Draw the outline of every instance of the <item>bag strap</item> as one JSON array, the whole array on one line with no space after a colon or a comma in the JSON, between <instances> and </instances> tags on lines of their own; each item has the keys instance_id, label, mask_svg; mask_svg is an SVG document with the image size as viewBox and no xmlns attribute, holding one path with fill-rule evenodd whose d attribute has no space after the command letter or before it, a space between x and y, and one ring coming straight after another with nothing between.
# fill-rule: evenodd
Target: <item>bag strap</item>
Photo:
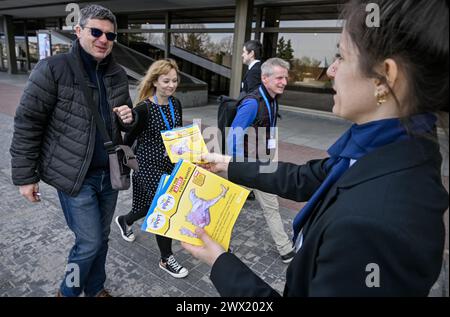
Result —
<instances>
[{"instance_id":1,"label":"bag strap","mask_svg":"<svg viewBox=\"0 0 450 317\"><path fill-rule=\"evenodd\" d=\"M124 152L123 163L123 164L136 171L140 170L139 169L138 163L136 159L135 155L132 149L129 147L125 145L117 145L119 146L115 148L119 148Z\"/></svg>"},{"instance_id":2,"label":"bag strap","mask_svg":"<svg viewBox=\"0 0 450 317\"><path fill-rule=\"evenodd\" d=\"M258 105L258 109L257 114L255 120L252 124L255 122L260 120L260 116L262 115L262 110L261 101L262 97L259 94L259 92L252 91L240 97L236 102L236 109L241 105L244 100L249 99L255 99Z\"/></svg>"},{"instance_id":3,"label":"bag strap","mask_svg":"<svg viewBox=\"0 0 450 317\"><path fill-rule=\"evenodd\" d=\"M113 150L114 145L108 133L105 125L103 120L101 119L98 110L94 107L95 103L93 99L91 91L88 87L84 78L81 73L81 68L77 60L70 57L67 53L66 58L68 63L78 82L80 83L83 94L88 107L90 108L98 129L104 141L104 146L107 151Z\"/></svg>"}]
</instances>

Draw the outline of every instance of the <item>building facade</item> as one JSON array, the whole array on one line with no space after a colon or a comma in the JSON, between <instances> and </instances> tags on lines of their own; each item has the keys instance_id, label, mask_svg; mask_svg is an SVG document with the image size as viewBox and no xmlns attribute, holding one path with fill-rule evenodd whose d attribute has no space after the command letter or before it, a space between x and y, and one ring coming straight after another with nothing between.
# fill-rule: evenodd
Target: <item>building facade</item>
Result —
<instances>
[{"instance_id":1,"label":"building facade","mask_svg":"<svg viewBox=\"0 0 450 317\"><path fill-rule=\"evenodd\" d=\"M282 100L283 104L326 111L330 111L332 105L331 82L323 73L334 58L341 28L339 13L345 0L278 1L274 0L223 0L219 1L197 0L186 1L182 0L170 1L106 0L98 3L111 9L118 19L118 41L121 45L121 51L114 52L120 64L126 68L131 79L139 80L151 62L156 59L169 56L176 59L185 77L180 91L205 91L200 99L204 101L206 96L226 95L238 96L244 68L241 57L243 43L250 39L260 40L263 45L263 59L277 56L289 61L291 68L288 88ZM12 73L30 72L39 59L69 50L73 27L77 19L77 10L91 2L85 1L70 3L54 0L45 0L36 5L35 1L25 0L19 4L13 1L0 1L0 70Z\"/></svg>"}]
</instances>

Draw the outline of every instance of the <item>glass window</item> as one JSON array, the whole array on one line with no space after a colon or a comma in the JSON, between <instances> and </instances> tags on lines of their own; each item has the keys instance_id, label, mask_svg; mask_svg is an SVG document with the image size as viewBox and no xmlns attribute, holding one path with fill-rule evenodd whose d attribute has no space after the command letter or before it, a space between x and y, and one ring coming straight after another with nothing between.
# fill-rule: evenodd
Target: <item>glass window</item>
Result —
<instances>
[{"instance_id":1,"label":"glass window","mask_svg":"<svg viewBox=\"0 0 450 317\"><path fill-rule=\"evenodd\" d=\"M343 25L343 20L291 20L289 21L280 21L280 27L306 27L310 28L319 27L342 27Z\"/></svg>"},{"instance_id":2,"label":"glass window","mask_svg":"<svg viewBox=\"0 0 450 317\"><path fill-rule=\"evenodd\" d=\"M233 34L227 33L171 33L171 44L178 48L185 50L221 65L229 67L231 66L231 57L233 41Z\"/></svg>"},{"instance_id":3,"label":"glass window","mask_svg":"<svg viewBox=\"0 0 450 317\"><path fill-rule=\"evenodd\" d=\"M38 44L39 56L39 60L41 60L51 56L50 34L47 32L38 32Z\"/></svg>"},{"instance_id":4,"label":"glass window","mask_svg":"<svg viewBox=\"0 0 450 317\"><path fill-rule=\"evenodd\" d=\"M17 66L19 72L26 72L27 70L27 59L26 50L25 37L23 36L16 36L14 37L15 43L15 52L16 56Z\"/></svg>"},{"instance_id":5,"label":"glass window","mask_svg":"<svg viewBox=\"0 0 450 317\"><path fill-rule=\"evenodd\" d=\"M164 34L162 33L148 33L144 32L142 33L128 33L128 40L131 42L144 42L150 44L161 46L163 46L165 42L164 39Z\"/></svg>"},{"instance_id":6,"label":"glass window","mask_svg":"<svg viewBox=\"0 0 450 317\"><path fill-rule=\"evenodd\" d=\"M165 42L163 33L119 33L119 36L125 36L128 40L128 47L154 59L159 59L164 57Z\"/></svg>"},{"instance_id":7,"label":"glass window","mask_svg":"<svg viewBox=\"0 0 450 317\"><path fill-rule=\"evenodd\" d=\"M225 33L209 33L210 41L206 48L207 54L209 59L216 63L224 66L231 67L232 52L233 44L233 34Z\"/></svg>"},{"instance_id":8,"label":"glass window","mask_svg":"<svg viewBox=\"0 0 450 317\"><path fill-rule=\"evenodd\" d=\"M333 61L337 50L336 46L339 40L339 33L281 33L278 35L277 50L277 56L289 61L291 65L290 77L289 84L308 87L325 88L331 87L330 81L326 74L326 70Z\"/></svg>"},{"instance_id":9,"label":"glass window","mask_svg":"<svg viewBox=\"0 0 450 317\"><path fill-rule=\"evenodd\" d=\"M38 51L38 46L36 33L28 36L29 48L29 54L30 62L33 64L37 63L37 62L39 58Z\"/></svg>"},{"instance_id":10,"label":"glass window","mask_svg":"<svg viewBox=\"0 0 450 317\"><path fill-rule=\"evenodd\" d=\"M171 33L171 44L177 47L191 52L204 57L207 57L206 52L206 47L210 41L210 37L208 33Z\"/></svg>"},{"instance_id":11,"label":"glass window","mask_svg":"<svg viewBox=\"0 0 450 317\"><path fill-rule=\"evenodd\" d=\"M173 29L189 29L208 28L232 28L234 27L234 23L199 23L179 24L175 24L175 23L171 25L172 30Z\"/></svg>"},{"instance_id":12,"label":"glass window","mask_svg":"<svg viewBox=\"0 0 450 317\"><path fill-rule=\"evenodd\" d=\"M52 55L54 55L67 52L70 50L70 43L67 42L60 39L56 36L52 35L51 42Z\"/></svg>"},{"instance_id":13,"label":"glass window","mask_svg":"<svg viewBox=\"0 0 450 317\"><path fill-rule=\"evenodd\" d=\"M129 24L129 29L165 29L165 24L159 24L151 23L147 22L149 23L139 24Z\"/></svg>"}]
</instances>

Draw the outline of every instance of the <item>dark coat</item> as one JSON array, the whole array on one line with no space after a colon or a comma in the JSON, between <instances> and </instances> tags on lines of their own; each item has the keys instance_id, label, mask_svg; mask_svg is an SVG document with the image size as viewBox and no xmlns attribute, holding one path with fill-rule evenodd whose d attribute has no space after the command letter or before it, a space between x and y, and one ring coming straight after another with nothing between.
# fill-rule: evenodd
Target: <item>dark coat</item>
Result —
<instances>
[{"instance_id":1,"label":"dark coat","mask_svg":"<svg viewBox=\"0 0 450 317\"><path fill-rule=\"evenodd\" d=\"M440 168L442 160L438 145L430 140L418 139L404 141L379 148L356 162L331 188L304 227L304 244L288 266L284 296L426 296L439 275L442 263L445 235L443 215L448 207L448 194L442 185ZM311 161L302 166L286 163L279 163L277 171L271 174L260 174L258 163L231 163L229 167L229 179L236 183L277 194L282 197L297 201L308 200L326 176L324 165L327 159ZM211 279L222 296L279 296L275 291L252 272L231 253L223 253L212 267ZM377 267L379 271L379 287L368 287L366 282L376 282Z\"/></svg>"},{"instance_id":2,"label":"dark coat","mask_svg":"<svg viewBox=\"0 0 450 317\"><path fill-rule=\"evenodd\" d=\"M10 151L12 158L12 180L15 185L24 185L36 183L41 180L72 196L76 196L80 189L90 165L95 144L96 126L90 109L87 105L80 86L64 56L68 54L70 58L76 58L81 66L79 41L75 41L70 53L60 54L40 61L35 67L30 75L17 109L14 121L14 132ZM111 109L120 105L133 105L129 95L127 74L112 58L107 67L103 78L108 103ZM125 128L111 110L112 138L116 143L121 143L120 130ZM98 104L98 96L97 89L92 89L94 100ZM87 83L91 84L86 72L82 70Z\"/></svg>"},{"instance_id":3,"label":"dark coat","mask_svg":"<svg viewBox=\"0 0 450 317\"><path fill-rule=\"evenodd\" d=\"M241 92L245 93L249 93L253 91L258 88L261 83L261 62L256 62L251 69L246 72L242 81L243 86L241 86Z\"/></svg>"}]
</instances>

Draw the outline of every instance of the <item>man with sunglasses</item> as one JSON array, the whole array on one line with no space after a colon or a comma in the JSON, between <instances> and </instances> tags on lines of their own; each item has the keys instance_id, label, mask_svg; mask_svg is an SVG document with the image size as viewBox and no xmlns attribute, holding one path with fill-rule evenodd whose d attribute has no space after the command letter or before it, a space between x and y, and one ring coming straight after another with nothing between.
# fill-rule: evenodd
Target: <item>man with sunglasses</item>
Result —
<instances>
[{"instance_id":1,"label":"man with sunglasses","mask_svg":"<svg viewBox=\"0 0 450 317\"><path fill-rule=\"evenodd\" d=\"M12 175L13 183L19 186L20 193L31 202L39 202L41 198L38 182L42 180L56 188L67 224L75 236L75 243L68 256L68 263L57 296L79 296L83 291L85 296L111 297L104 287L106 278L105 267L110 227L116 204L118 192L112 189L109 174L108 154L104 146L104 140L99 132L83 93L81 86L70 66L69 60L74 61L91 92L99 113L114 143L122 143L120 131L125 131L133 125L133 119L126 72L114 60L110 54L116 37L116 19L110 10L98 5L88 5L81 10L79 23L75 28L77 37L70 52L53 56L40 61L31 73L15 115L14 134L10 151L12 156Z\"/></svg>"}]
</instances>

